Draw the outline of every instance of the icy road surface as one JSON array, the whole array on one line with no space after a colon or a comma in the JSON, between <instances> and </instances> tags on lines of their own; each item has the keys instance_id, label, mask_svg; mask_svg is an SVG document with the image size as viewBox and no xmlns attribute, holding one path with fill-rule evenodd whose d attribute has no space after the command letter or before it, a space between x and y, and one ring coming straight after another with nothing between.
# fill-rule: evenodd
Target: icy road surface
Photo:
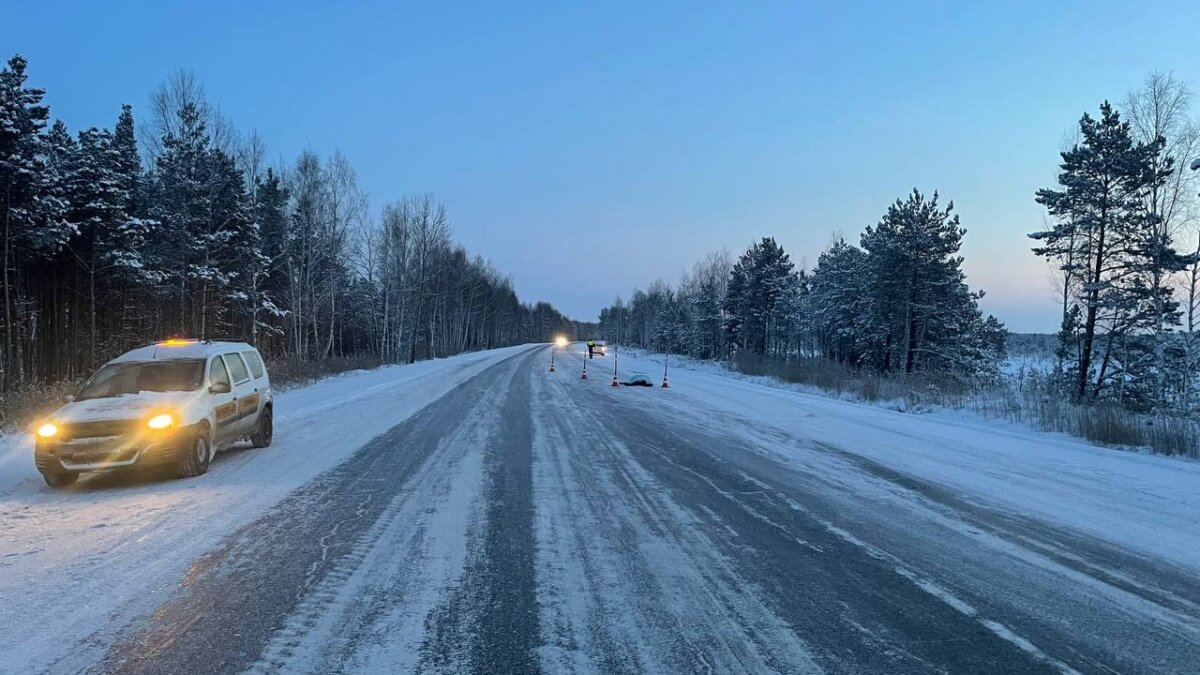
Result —
<instances>
[{"instance_id":1,"label":"icy road surface","mask_svg":"<svg viewBox=\"0 0 1200 675\"><path fill-rule=\"evenodd\" d=\"M0 672L223 673L530 673L1197 673L1200 663L1200 465L1091 447L1068 439L937 417L906 415L765 386L708 368L672 372L671 388L610 388L612 357L593 359L585 382L578 347L547 373L549 348L533 345L339 377L279 396L275 447L222 454L206 477L175 482L99 476L63 492L42 487L21 440L0 448ZM661 374L660 361L621 356L622 369Z\"/></svg>"}]
</instances>

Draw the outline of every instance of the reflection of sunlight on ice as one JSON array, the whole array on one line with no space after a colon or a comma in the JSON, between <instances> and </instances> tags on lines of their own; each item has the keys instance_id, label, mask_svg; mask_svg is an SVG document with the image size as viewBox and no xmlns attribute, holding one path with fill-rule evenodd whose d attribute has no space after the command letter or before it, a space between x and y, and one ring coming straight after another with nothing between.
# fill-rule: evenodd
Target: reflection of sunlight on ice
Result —
<instances>
[{"instance_id":1,"label":"reflection of sunlight on ice","mask_svg":"<svg viewBox=\"0 0 1200 675\"><path fill-rule=\"evenodd\" d=\"M205 574L215 566L220 558L214 554L204 556L191 565L186 572L182 581L182 585L186 587L195 585L197 581L203 578Z\"/></svg>"}]
</instances>

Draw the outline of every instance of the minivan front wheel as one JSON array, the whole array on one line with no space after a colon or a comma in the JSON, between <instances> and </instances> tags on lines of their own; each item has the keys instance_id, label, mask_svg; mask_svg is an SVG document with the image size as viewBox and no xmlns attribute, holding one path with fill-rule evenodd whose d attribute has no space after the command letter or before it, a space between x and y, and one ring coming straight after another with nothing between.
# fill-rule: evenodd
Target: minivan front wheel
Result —
<instances>
[{"instance_id":1,"label":"minivan front wheel","mask_svg":"<svg viewBox=\"0 0 1200 675\"><path fill-rule=\"evenodd\" d=\"M254 448L263 448L271 445L273 438L273 408L269 406L264 408L259 417L256 428L250 439Z\"/></svg>"},{"instance_id":2,"label":"minivan front wheel","mask_svg":"<svg viewBox=\"0 0 1200 675\"><path fill-rule=\"evenodd\" d=\"M211 443L207 428L201 425L189 443L182 444L180 448L179 467L179 474L184 477L192 477L201 475L207 472L211 458Z\"/></svg>"}]
</instances>

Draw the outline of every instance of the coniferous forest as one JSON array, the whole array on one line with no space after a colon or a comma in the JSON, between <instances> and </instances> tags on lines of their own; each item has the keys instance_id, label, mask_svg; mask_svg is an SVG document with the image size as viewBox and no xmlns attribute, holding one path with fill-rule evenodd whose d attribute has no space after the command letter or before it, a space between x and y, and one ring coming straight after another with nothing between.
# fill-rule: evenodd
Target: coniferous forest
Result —
<instances>
[{"instance_id":1,"label":"coniferous forest","mask_svg":"<svg viewBox=\"0 0 1200 675\"><path fill-rule=\"evenodd\" d=\"M774 238L764 237L736 258L724 251L709 254L672 285L660 280L601 311L600 332L609 340L651 350L686 354L701 359L727 360L743 372L775 375L831 391L873 399L902 398L977 407L989 413L1118 445L1148 445L1159 451L1195 455L1200 436L1195 420L1200 413L1200 199L1200 127L1192 113L1190 87L1168 74L1155 73L1117 105L1105 102L1072 125L1058 157L1057 182L1029 196L1045 210L1045 225L1030 233L1031 253L1047 261L1047 297L1053 294L1061 308L1061 326L1040 367L1005 373L1007 331L1001 322L978 308L983 292L967 286L960 250L966 232L951 204L917 190L895 202L857 238L835 237L810 270L801 268Z\"/></svg>"},{"instance_id":2,"label":"coniferous forest","mask_svg":"<svg viewBox=\"0 0 1200 675\"><path fill-rule=\"evenodd\" d=\"M168 77L152 97L148 119L135 119L131 105L114 106L112 128L69 129L45 104L45 92L30 82L25 58L13 56L0 72L0 194L3 222L0 393L85 376L100 363L135 346L166 337L245 340L257 346L269 360L314 361L363 356L367 362L404 362L588 331L547 304L523 304L506 275L453 241L447 208L430 195L406 196L373 210L345 156L321 157L306 151L287 164L267 165L267 144L255 133L239 133L205 96L202 86L186 71Z\"/></svg>"},{"instance_id":3,"label":"coniferous forest","mask_svg":"<svg viewBox=\"0 0 1200 675\"><path fill-rule=\"evenodd\" d=\"M930 198L915 190L906 198L895 201L877 224L866 228L857 246L840 237L821 254L813 271L799 269L774 238L763 237L735 260L725 252L711 254L686 273L676 289L661 282L635 292L629 302L619 300L601 312L600 331L611 340L636 346L688 354L699 358L764 357L779 359L817 359L881 374L908 375L934 373L945 379L983 379L996 376L1005 352L1005 328L995 317L982 315L977 303L982 294L967 287L958 252L965 231L951 205L941 206L936 192Z\"/></svg>"},{"instance_id":4,"label":"coniferous forest","mask_svg":"<svg viewBox=\"0 0 1200 675\"><path fill-rule=\"evenodd\" d=\"M659 281L600 311L598 324L572 321L546 303L522 303L505 273L453 241L448 210L430 194L403 196L375 208L358 184L354 167L339 152L324 158L306 150L290 161L269 162L266 140L234 128L186 70L172 74L153 92L144 119L136 119L131 105L114 106L112 128L71 129L53 115L19 55L0 69L0 204L3 211L0 396L54 383L75 381L120 352L162 337L245 339L278 364L398 363L567 335L727 362L749 373L796 373L796 379L839 391L847 377L865 381L869 397L911 396L915 390L966 393L1013 389L1005 371L1007 330L978 306L984 291L968 286L960 251L967 229L944 196L915 190L895 201L856 236L837 235L807 270L774 238L766 235L739 255L711 252L672 285ZM1200 308L1200 251L1197 247L1198 181L1189 159L1200 155L1200 137L1187 84L1156 73L1116 105L1106 102L1077 120L1058 154L1057 181L1030 195L1045 211L1045 224L1030 233L1032 254L1045 259L1062 318L1048 366L1020 375L1018 402L1001 403L1026 422L1031 400L1040 409L1035 424L1096 437L1087 430L1056 422L1062 403L1078 417L1128 415L1191 421L1200 410L1200 352L1196 338ZM876 391L882 381L902 383L888 392ZM1133 431L1115 441L1142 442Z\"/></svg>"}]
</instances>

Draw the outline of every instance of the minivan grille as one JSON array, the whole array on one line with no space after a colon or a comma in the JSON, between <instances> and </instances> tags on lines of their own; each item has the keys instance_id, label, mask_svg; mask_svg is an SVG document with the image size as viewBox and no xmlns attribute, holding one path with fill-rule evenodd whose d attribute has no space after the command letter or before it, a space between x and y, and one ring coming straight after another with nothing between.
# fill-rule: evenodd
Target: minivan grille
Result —
<instances>
[{"instance_id":1,"label":"minivan grille","mask_svg":"<svg viewBox=\"0 0 1200 675\"><path fill-rule=\"evenodd\" d=\"M99 420L93 421L68 423L63 425L62 436L64 440L83 438L107 437L123 435L134 430L139 422L135 420Z\"/></svg>"}]
</instances>

